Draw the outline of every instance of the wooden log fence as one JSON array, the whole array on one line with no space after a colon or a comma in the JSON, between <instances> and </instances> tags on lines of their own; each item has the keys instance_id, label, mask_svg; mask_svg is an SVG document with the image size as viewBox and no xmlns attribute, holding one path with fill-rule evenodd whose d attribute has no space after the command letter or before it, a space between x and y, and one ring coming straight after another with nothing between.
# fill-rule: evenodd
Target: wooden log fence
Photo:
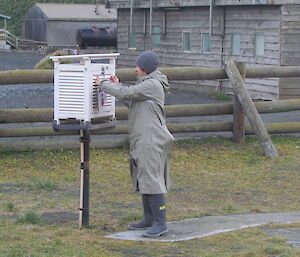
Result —
<instances>
[{"instance_id":1,"label":"wooden log fence","mask_svg":"<svg viewBox=\"0 0 300 257\"><path fill-rule=\"evenodd\" d=\"M233 103L222 103L220 104L194 104L172 105L166 105L165 108L167 117L179 117L202 116L227 115L233 115ZM51 122L53 118L53 108L30 108L26 109L0 109L0 123L17 123L40 122ZM267 101L257 102L253 102L259 114L295 111L300 110L300 99L292 99L290 100ZM128 109L125 107L116 107L116 116L117 120L127 120L128 114Z\"/></svg>"},{"instance_id":2,"label":"wooden log fence","mask_svg":"<svg viewBox=\"0 0 300 257\"><path fill-rule=\"evenodd\" d=\"M233 124L232 122L205 122L201 123L187 123L167 124L168 129L173 133L181 133L204 132L232 132ZM4 128L0 129L0 137L4 138L17 137L25 137L48 136L75 135L79 135L79 132L74 131L70 131L56 132L49 126L47 127L39 127L17 128ZM266 129L270 134L287 133L295 133L300 132L300 122L288 122L286 123L269 123L265 124ZM124 125L125 126L118 126L112 129L105 131L93 131L93 135L99 135L128 134L128 127ZM245 128L245 135L251 135L255 134L255 133L251 126L247 125Z\"/></svg>"},{"instance_id":3,"label":"wooden log fence","mask_svg":"<svg viewBox=\"0 0 300 257\"><path fill-rule=\"evenodd\" d=\"M247 116L249 121L261 143L263 147L266 156L274 158L278 158L278 154L265 127L249 94L242 77L238 68L234 61L230 60L226 66L226 70L227 74L231 81L235 95ZM243 126L242 123L239 127Z\"/></svg>"},{"instance_id":4,"label":"wooden log fence","mask_svg":"<svg viewBox=\"0 0 300 257\"><path fill-rule=\"evenodd\" d=\"M203 122L199 123L171 123L167 124L168 129L173 133L180 133L203 132L232 132L233 128L233 122ZM11 128L0 128L0 138L19 137L51 136L72 135L79 135L79 132L73 131L67 131L57 132L53 131L51 126L45 127L33 127ZM285 123L268 123L264 124L269 134L288 133L296 133L300 132L300 122L287 122ZM128 127L124 125L125 126L117 126L113 129L108 130L99 132L100 131L93 131L93 135L126 134L128 133ZM249 125L245 125L245 135L251 135L255 134L254 130Z\"/></svg>"},{"instance_id":5,"label":"wooden log fence","mask_svg":"<svg viewBox=\"0 0 300 257\"><path fill-rule=\"evenodd\" d=\"M168 127L172 133L179 133L202 132L232 132L233 122L204 122L202 123L187 123L167 124ZM46 127L41 127L19 128L2 128L0 131L0 137L25 137L48 136L75 135L79 135L79 133L72 131L58 132L54 132L50 126ZM269 123L265 124L267 129L270 134L279 133L295 133L300 132L300 122L289 122L287 123ZM93 132L94 135L115 134L127 134L128 130L127 126L118 126L113 129L102 132L94 131ZM247 125L245 131L245 135L253 135L254 131L251 126Z\"/></svg>"},{"instance_id":6,"label":"wooden log fence","mask_svg":"<svg viewBox=\"0 0 300 257\"><path fill-rule=\"evenodd\" d=\"M243 142L245 134L251 134L255 133L261 141L266 155L272 157L278 157L277 153L267 133L289 133L300 132L300 123L296 122L291 123L281 123L263 124L259 117L258 113L284 112L291 111L300 110L300 99L276 101L270 102L255 102L254 104L248 96L245 97L245 90L239 90L240 87L245 88L243 81L245 77L249 78L288 77L300 77L300 66L294 66L282 67L272 66L248 68L243 64L231 62L224 68L183 67L161 68L159 69L168 76L169 80L231 79L235 93L233 104L178 105L166 106L167 117L176 117L218 115L233 115L233 122L188 123L182 124L168 124L168 127L172 133L203 132L232 131L236 142ZM0 109L0 123L50 122L53 118L53 109L49 108L35 109ZM53 70L17 70L15 71L0 71L0 85L43 83L53 83ZM79 134L76 132L55 132L49 127L31 127L29 128L0 128L0 137L17 137L70 135ZM115 72L122 82L133 81L137 78L133 69L119 69ZM127 134L127 126L118 126L111 130L92 133L95 134ZM116 115L118 120L127 120L127 108L116 108ZM251 126L244 126L244 112L248 116ZM254 112L255 119L251 118Z\"/></svg>"},{"instance_id":7,"label":"wooden log fence","mask_svg":"<svg viewBox=\"0 0 300 257\"><path fill-rule=\"evenodd\" d=\"M204 80L225 79L229 79L224 68L215 68L193 67L173 67L171 68L159 68L159 70L168 76L169 80ZM41 83L53 83L53 70L11 70L9 71L0 71L0 85L22 84ZM246 78L272 78L295 77L300 77L300 66L265 66L261 67L245 67L244 74ZM120 79L122 81L136 81L136 74L133 69L117 69L116 74Z\"/></svg>"},{"instance_id":8,"label":"wooden log fence","mask_svg":"<svg viewBox=\"0 0 300 257\"><path fill-rule=\"evenodd\" d=\"M166 106L166 111L167 117L180 117L203 116L226 115L233 115L233 103L226 103L224 104L198 104L172 105ZM0 124L15 123L28 123L51 122L53 118L53 108L34 108L32 109L0 109ZM200 123L167 124L168 128L174 133L201 132L210 132L233 131L233 122L211 122L205 123ZM79 133L66 131L60 132L54 132L50 126L48 127L14 128L0 128L0 137L19 137L42 136L75 135ZM259 113L272 113L293 111L300 110L300 99L295 99L291 100L285 100L262 102L255 102L254 105ZM289 133L300 132L300 122L291 122L289 123L279 123L265 124L269 133ZM117 126L116 129L98 132L96 131L92 133L98 135L105 134L127 134L127 126ZM126 107L116 107L116 114L117 120L127 120L128 112ZM248 126L245 126L245 134L253 134L253 130Z\"/></svg>"}]
</instances>

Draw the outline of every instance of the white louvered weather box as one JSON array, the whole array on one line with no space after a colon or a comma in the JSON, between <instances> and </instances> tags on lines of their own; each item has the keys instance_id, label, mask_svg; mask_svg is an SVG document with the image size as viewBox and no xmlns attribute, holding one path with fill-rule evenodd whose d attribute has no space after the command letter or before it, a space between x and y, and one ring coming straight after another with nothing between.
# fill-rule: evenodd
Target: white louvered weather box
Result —
<instances>
[{"instance_id":1,"label":"white louvered weather box","mask_svg":"<svg viewBox=\"0 0 300 257\"><path fill-rule=\"evenodd\" d=\"M49 57L54 61L54 117L53 126L55 130L66 129L96 129L104 127L108 127L115 122L115 97L100 91L98 85L93 84L97 74L104 79L108 79L111 75L115 75L115 66L118 53L111 54L96 54L78 55L56 56Z\"/></svg>"}]
</instances>

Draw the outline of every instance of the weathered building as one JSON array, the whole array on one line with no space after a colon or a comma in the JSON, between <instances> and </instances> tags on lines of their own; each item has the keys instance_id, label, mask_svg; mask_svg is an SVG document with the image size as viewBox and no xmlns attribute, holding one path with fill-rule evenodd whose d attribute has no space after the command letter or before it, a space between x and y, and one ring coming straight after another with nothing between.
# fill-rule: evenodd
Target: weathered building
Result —
<instances>
[{"instance_id":1,"label":"weathered building","mask_svg":"<svg viewBox=\"0 0 300 257\"><path fill-rule=\"evenodd\" d=\"M34 40L47 42L51 46L71 46L76 45L76 31L79 29L96 27L100 28L105 27L116 27L117 23L117 15L115 9L106 9L104 5L92 4L71 4L49 3L36 3L26 14L24 18L23 29L22 33L24 38Z\"/></svg>"},{"instance_id":2,"label":"weathered building","mask_svg":"<svg viewBox=\"0 0 300 257\"><path fill-rule=\"evenodd\" d=\"M224 67L227 60L231 58L237 61L244 62L249 66L274 65L298 65L300 58L300 2L295 0L190 0L108 0L109 7L117 9L118 25L118 50L121 54L118 60L119 67L133 67L136 56L142 51L148 49L154 49L160 57L162 66L187 66ZM300 79L265 79L246 79L247 86L253 98L270 99L295 97L300 97L300 89L292 88L299 84ZM175 82L173 86L192 90L213 91L217 89L227 93L232 91L230 83L225 81L207 81Z\"/></svg>"},{"instance_id":3,"label":"weathered building","mask_svg":"<svg viewBox=\"0 0 300 257\"><path fill-rule=\"evenodd\" d=\"M6 21L7 19L11 19L11 17L1 14L0 15L0 23L2 26L2 20L3 22L3 26L4 27L0 26L0 49L10 49L10 45L7 44L6 35L7 32L6 29L7 26L5 25L7 24Z\"/></svg>"}]
</instances>

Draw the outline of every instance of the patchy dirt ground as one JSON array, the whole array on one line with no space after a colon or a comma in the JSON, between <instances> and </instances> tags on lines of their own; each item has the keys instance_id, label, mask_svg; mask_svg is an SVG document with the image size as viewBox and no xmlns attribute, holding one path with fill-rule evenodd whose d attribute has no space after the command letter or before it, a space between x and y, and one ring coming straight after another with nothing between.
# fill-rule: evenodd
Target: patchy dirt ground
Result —
<instances>
[{"instance_id":1,"label":"patchy dirt ground","mask_svg":"<svg viewBox=\"0 0 300 257\"><path fill-rule=\"evenodd\" d=\"M90 228L78 230L79 182L79 150L66 151L16 152L2 152L0 160L0 239L0 256L93 256L97 257L142 256L195 256L285 256L294 257L299 256L299 249L285 241L262 231L261 227L244 229L175 243L130 241L110 239L104 236L126 230L127 224L140 219L142 214L140 196L131 194L131 184L128 172L128 153L120 149L102 150L91 150L90 211ZM211 138L179 142L174 146L171 164L173 187L167 195L168 211L168 222L191 219L179 233L187 235L191 228L197 227L191 222L197 218L203 221L198 227L201 232L216 215L222 219L211 224L216 226L214 230L226 225L221 216L248 213L254 216L271 212L295 212L299 211L299 155L299 138L287 138L275 137L274 142L283 157L276 160L264 157L256 140L248 137L244 145L238 145L227 139L221 138ZM297 238L298 224L281 227L293 232ZM170 226L170 235L173 239L174 229ZM259 223L256 218L253 223Z\"/></svg>"}]
</instances>

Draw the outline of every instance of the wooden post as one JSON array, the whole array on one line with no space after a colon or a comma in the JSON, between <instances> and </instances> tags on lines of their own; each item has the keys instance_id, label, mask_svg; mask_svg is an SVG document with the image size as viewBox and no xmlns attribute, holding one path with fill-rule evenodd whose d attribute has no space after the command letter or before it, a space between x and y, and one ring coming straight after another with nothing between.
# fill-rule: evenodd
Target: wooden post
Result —
<instances>
[{"instance_id":1,"label":"wooden post","mask_svg":"<svg viewBox=\"0 0 300 257\"><path fill-rule=\"evenodd\" d=\"M234 61L230 60L227 65L225 69L227 74L232 84L234 92L243 108L244 111L251 125L259 139L261 143L266 156L274 158L278 158L278 154L262 121L248 92L243 80L237 67Z\"/></svg>"},{"instance_id":2,"label":"wooden post","mask_svg":"<svg viewBox=\"0 0 300 257\"><path fill-rule=\"evenodd\" d=\"M234 93L233 98L233 138L236 143L243 143L245 140L245 130L244 113L241 105L236 95Z\"/></svg>"},{"instance_id":3,"label":"wooden post","mask_svg":"<svg viewBox=\"0 0 300 257\"><path fill-rule=\"evenodd\" d=\"M244 113L241 105L235 93L233 96L233 138L235 142L239 143L243 143L245 140L245 130ZM245 78L245 63L237 63L238 68L242 76L243 82Z\"/></svg>"}]
</instances>

